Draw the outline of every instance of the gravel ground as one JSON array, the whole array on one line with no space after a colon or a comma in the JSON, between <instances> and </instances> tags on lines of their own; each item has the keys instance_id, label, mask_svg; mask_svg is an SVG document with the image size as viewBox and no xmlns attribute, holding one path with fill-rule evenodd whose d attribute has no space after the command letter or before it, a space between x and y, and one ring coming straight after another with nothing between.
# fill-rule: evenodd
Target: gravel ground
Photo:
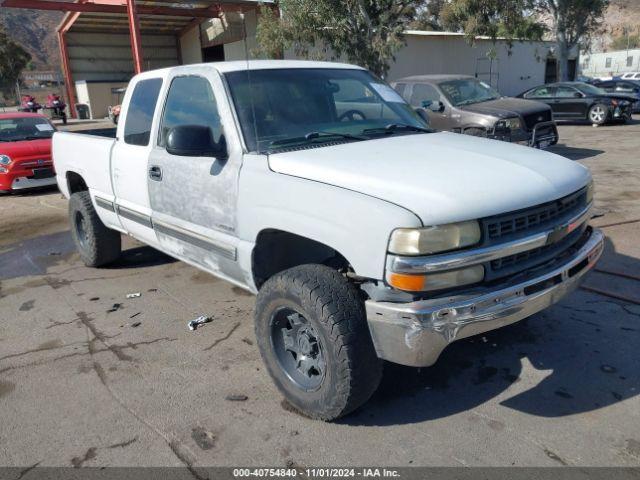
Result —
<instances>
[{"instance_id":1,"label":"gravel ground","mask_svg":"<svg viewBox=\"0 0 640 480\"><path fill-rule=\"evenodd\" d=\"M331 424L312 421L292 412L274 388L263 367L254 341L252 318L253 296L127 238L124 257L112 267L97 270L85 268L74 251L67 225L65 200L54 190L0 197L0 466L126 466L349 465L510 466L638 466L640 462L640 314L638 281L631 278L640 275L640 121L629 125L595 128L584 125L560 126L561 144L552 149L592 168L596 181L597 224L605 226L608 246L598 271L590 274L583 288L551 309L512 326L451 345L435 366L419 370L387 364L382 386L369 403L353 415ZM191 333L186 322L201 314L211 315L214 321ZM247 396L245 401L230 401L229 395ZM141 292L140 298L126 299L130 292Z\"/></svg>"}]
</instances>

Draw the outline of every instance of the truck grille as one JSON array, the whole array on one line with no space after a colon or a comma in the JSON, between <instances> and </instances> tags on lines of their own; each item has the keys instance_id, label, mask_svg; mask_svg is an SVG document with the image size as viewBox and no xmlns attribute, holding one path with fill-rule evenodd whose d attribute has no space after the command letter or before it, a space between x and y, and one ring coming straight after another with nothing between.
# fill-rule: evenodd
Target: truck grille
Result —
<instances>
[{"instance_id":1,"label":"truck grille","mask_svg":"<svg viewBox=\"0 0 640 480\"><path fill-rule=\"evenodd\" d=\"M587 192L584 188L574 193L554 201L526 209L484 219L481 222L484 235L483 245L495 245L538 233L566 221L580 213L587 205ZM485 265L486 271L485 280L488 281L511 275L550 261L562 254L578 242L586 228L586 224L555 243L513 255L494 260Z\"/></svg>"},{"instance_id":2,"label":"truck grille","mask_svg":"<svg viewBox=\"0 0 640 480\"><path fill-rule=\"evenodd\" d=\"M535 125L541 122L547 122L552 120L552 115L550 110L546 110L537 112L527 114L523 116L525 124L528 130L532 130Z\"/></svg>"},{"instance_id":3,"label":"truck grille","mask_svg":"<svg viewBox=\"0 0 640 480\"><path fill-rule=\"evenodd\" d=\"M492 244L505 241L542 230L546 227L558 222L561 218L573 216L586 207L586 188L585 188L560 199L534 207L507 214L491 217L481 220L485 236L485 243Z\"/></svg>"}]
</instances>

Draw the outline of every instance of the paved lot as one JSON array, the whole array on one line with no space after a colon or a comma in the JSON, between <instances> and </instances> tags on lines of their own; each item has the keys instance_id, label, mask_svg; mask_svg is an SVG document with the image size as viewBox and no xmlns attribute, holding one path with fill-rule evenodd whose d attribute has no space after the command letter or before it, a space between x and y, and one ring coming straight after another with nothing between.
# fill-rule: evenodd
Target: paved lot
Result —
<instances>
[{"instance_id":1,"label":"paved lot","mask_svg":"<svg viewBox=\"0 0 640 480\"><path fill-rule=\"evenodd\" d=\"M334 425L311 421L288 410L263 369L253 336L252 315L254 299L236 288L127 239L123 259L112 267L93 271L81 265L67 232L66 201L55 191L0 197L0 465L94 466L267 465L489 465L493 466L640 465L640 305L592 292L596 289L640 302L639 281L619 275L640 276L640 221L640 181L640 121L631 125L601 128L561 126L562 144L554 149L592 168L597 182L598 225L607 225L607 251L599 267L616 273L591 273L585 287L550 310L515 325L452 345L434 367L421 370L388 365L381 389L364 408ZM213 315L214 321L193 333L187 330L186 321L200 314ZM229 401L228 395L247 395L247 401ZM129 292L141 292L141 298L125 299Z\"/></svg>"}]
</instances>

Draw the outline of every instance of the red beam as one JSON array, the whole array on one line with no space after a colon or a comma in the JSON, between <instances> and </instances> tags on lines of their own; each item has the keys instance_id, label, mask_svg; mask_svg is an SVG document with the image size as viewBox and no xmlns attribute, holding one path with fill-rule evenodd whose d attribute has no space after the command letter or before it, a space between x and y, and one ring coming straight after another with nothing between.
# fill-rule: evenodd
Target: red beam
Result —
<instances>
[{"instance_id":1,"label":"red beam","mask_svg":"<svg viewBox=\"0 0 640 480\"><path fill-rule=\"evenodd\" d=\"M133 56L135 73L138 74L143 71L143 58L141 38L139 22L135 0L127 0L127 10L130 29L130 33L132 52Z\"/></svg>"},{"instance_id":2,"label":"red beam","mask_svg":"<svg viewBox=\"0 0 640 480\"><path fill-rule=\"evenodd\" d=\"M67 94L67 98L69 106L69 110L72 118L77 118L77 113L75 109L76 100L73 82L69 61L69 57L66 43L65 34L59 30L58 35L62 65L65 81L65 86Z\"/></svg>"},{"instance_id":3,"label":"red beam","mask_svg":"<svg viewBox=\"0 0 640 480\"><path fill-rule=\"evenodd\" d=\"M128 9L126 5L116 5L106 0L95 0L91 3L80 3L62 2L51 0L5 0L0 5L3 7L70 12L91 13L113 13L128 14ZM137 13L143 15L151 15L174 16L197 18L211 18L217 16L218 9L196 8L192 9L161 6L156 7L147 5L137 6Z\"/></svg>"}]
</instances>

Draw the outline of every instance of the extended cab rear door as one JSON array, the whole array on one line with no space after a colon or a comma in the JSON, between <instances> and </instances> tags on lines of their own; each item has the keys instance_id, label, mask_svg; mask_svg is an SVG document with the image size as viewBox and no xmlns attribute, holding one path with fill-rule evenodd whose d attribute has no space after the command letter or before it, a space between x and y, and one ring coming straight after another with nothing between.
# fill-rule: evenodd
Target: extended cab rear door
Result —
<instances>
[{"instance_id":1,"label":"extended cab rear door","mask_svg":"<svg viewBox=\"0 0 640 480\"><path fill-rule=\"evenodd\" d=\"M224 86L218 72L210 67L189 67L188 74L182 73L170 75L167 80L167 91L161 113L158 134L154 139L147 169L149 173L147 181L154 227L162 249L183 260L201 267L220 276L244 282L244 277L236 261L238 240L235 233L238 189L238 178L243 152ZM210 156L187 156L170 154L166 148L167 137L174 127L208 126L216 144L227 146L227 155L217 158Z\"/></svg>"},{"instance_id":2,"label":"extended cab rear door","mask_svg":"<svg viewBox=\"0 0 640 480\"><path fill-rule=\"evenodd\" d=\"M151 223L151 209L147 187L147 166L150 153L153 147L151 136L157 116L156 112L163 83L163 78L143 78L134 83L128 90L125 104L124 117L119 124L117 138L111 156L111 168L113 184L116 200L115 209L125 230L133 236L149 244L157 244L157 239Z\"/></svg>"}]
</instances>

